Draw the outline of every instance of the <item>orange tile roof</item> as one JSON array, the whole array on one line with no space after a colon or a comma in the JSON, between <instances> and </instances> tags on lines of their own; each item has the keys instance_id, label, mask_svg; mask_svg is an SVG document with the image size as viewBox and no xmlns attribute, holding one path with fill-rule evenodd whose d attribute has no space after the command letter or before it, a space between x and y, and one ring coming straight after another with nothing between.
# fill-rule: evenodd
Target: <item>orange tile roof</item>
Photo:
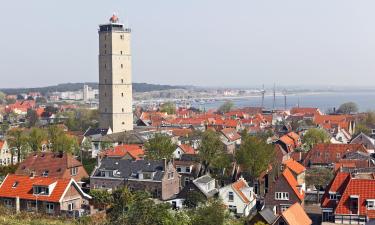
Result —
<instances>
[{"instance_id":1,"label":"orange tile roof","mask_svg":"<svg viewBox=\"0 0 375 225\"><path fill-rule=\"evenodd\" d=\"M196 152L194 148L189 145L183 144L179 145L179 146L183 151L185 154L196 154Z\"/></svg>"},{"instance_id":2,"label":"orange tile roof","mask_svg":"<svg viewBox=\"0 0 375 225\"><path fill-rule=\"evenodd\" d=\"M297 181L290 170L287 168L285 168L282 174L286 180L297 196L302 202L304 198L304 194L302 191L302 193L297 189L298 183Z\"/></svg>"},{"instance_id":3,"label":"orange tile roof","mask_svg":"<svg viewBox=\"0 0 375 225\"><path fill-rule=\"evenodd\" d=\"M239 179L239 180L235 182L231 185L233 189L240 197L245 203L249 203L251 201L243 194L242 189L248 187L247 183L242 179Z\"/></svg>"},{"instance_id":4,"label":"orange tile roof","mask_svg":"<svg viewBox=\"0 0 375 225\"><path fill-rule=\"evenodd\" d=\"M347 215L350 214L357 214L357 213L352 213L350 209L350 196L354 195L358 196L358 213L359 215L366 216L371 219L375 219L375 210L367 210L367 206L366 200L371 199L371 200L375 199L375 179L365 179L351 178L345 189L344 193L340 199L335 211L335 214Z\"/></svg>"},{"instance_id":5,"label":"orange tile roof","mask_svg":"<svg viewBox=\"0 0 375 225\"><path fill-rule=\"evenodd\" d=\"M311 225L312 223L312 221L308 216L302 207L299 203L295 203L282 213L282 216L287 223L289 225Z\"/></svg>"},{"instance_id":6,"label":"orange tile roof","mask_svg":"<svg viewBox=\"0 0 375 225\"><path fill-rule=\"evenodd\" d=\"M135 144L130 144L128 145L119 145L109 149L105 150L103 154L108 157L123 157L127 154L128 154L133 158L135 159L139 159L144 156L144 151L142 147L142 146Z\"/></svg>"},{"instance_id":7,"label":"orange tile roof","mask_svg":"<svg viewBox=\"0 0 375 225\"><path fill-rule=\"evenodd\" d=\"M0 139L0 148L1 150L3 146L5 142L6 141L1 141Z\"/></svg>"},{"instance_id":8,"label":"orange tile roof","mask_svg":"<svg viewBox=\"0 0 375 225\"><path fill-rule=\"evenodd\" d=\"M324 208L335 208L336 204L336 201L334 200L330 200L329 196L329 192L334 192L338 194L342 194L346 187L350 179L350 174L348 173L342 172L338 172L334 178L327 187L325 192L322 198L321 202L321 206Z\"/></svg>"},{"instance_id":9,"label":"orange tile roof","mask_svg":"<svg viewBox=\"0 0 375 225\"><path fill-rule=\"evenodd\" d=\"M232 128L225 128L221 130L221 134L222 132L224 136L231 141L235 141L241 138L241 136L237 133L236 129Z\"/></svg>"},{"instance_id":10,"label":"orange tile roof","mask_svg":"<svg viewBox=\"0 0 375 225\"><path fill-rule=\"evenodd\" d=\"M300 174L306 170L306 168L302 165L293 159L289 159L283 162L283 164L284 164L291 170L297 174Z\"/></svg>"},{"instance_id":11,"label":"orange tile roof","mask_svg":"<svg viewBox=\"0 0 375 225\"><path fill-rule=\"evenodd\" d=\"M72 179L63 179L43 177L32 177L21 175L14 175L8 174L3 182L0 187L0 197L10 198L14 198L18 196L21 199L35 200L36 196L34 195L32 190L34 185L48 185L56 182L56 185L50 194L51 195L42 195L38 196L38 200L42 201L55 202L59 202L65 191L70 183L71 183ZM18 181L18 185L15 187L13 187L14 183Z\"/></svg>"}]
</instances>

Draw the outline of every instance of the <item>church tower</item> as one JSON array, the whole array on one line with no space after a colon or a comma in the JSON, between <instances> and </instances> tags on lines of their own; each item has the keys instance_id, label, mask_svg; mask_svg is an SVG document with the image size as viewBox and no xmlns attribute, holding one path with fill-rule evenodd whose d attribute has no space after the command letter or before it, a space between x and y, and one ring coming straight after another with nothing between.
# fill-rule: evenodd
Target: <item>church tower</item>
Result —
<instances>
[{"instance_id":1,"label":"church tower","mask_svg":"<svg viewBox=\"0 0 375 225\"><path fill-rule=\"evenodd\" d=\"M118 17L114 14L107 24L99 25L99 102L100 128L111 128L113 133L132 130L133 126L132 97L131 57L130 40L131 34L131 30L120 23Z\"/></svg>"}]
</instances>

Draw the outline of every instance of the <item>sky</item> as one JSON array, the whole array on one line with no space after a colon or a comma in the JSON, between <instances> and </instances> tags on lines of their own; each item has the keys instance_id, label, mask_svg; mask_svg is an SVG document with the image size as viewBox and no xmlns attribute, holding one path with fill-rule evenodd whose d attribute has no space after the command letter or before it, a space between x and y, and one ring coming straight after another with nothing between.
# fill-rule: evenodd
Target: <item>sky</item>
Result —
<instances>
[{"instance_id":1,"label":"sky","mask_svg":"<svg viewBox=\"0 0 375 225\"><path fill-rule=\"evenodd\" d=\"M107 23L113 12L117 13L121 21L132 28L133 81L160 84L211 86L219 87L236 86L287 85L323 85L370 86L375 83L375 0L315 0L311 1L299 0L190 0L186 1L166 0L66 0L62 1L40 0L27 1L23 0L2 1L0 9L0 87L35 87L70 82L98 82L98 38L97 29L99 24Z\"/></svg>"}]
</instances>

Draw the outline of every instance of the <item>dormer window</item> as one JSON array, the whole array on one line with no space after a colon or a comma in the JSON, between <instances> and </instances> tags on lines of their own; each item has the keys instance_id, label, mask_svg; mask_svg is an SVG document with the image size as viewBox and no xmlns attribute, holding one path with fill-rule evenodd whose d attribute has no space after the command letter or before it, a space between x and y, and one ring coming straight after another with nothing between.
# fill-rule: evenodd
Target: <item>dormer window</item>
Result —
<instances>
[{"instance_id":1,"label":"dormer window","mask_svg":"<svg viewBox=\"0 0 375 225\"><path fill-rule=\"evenodd\" d=\"M42 176L47 177L49 173L48 169L47 171L46 169L42 174Z\"/></svg>"},{"instance_id":2,"label":"dormer window","mask_svg":"<svg viewBox=\"0 0 375 225\"><path fill-rule=\"evenodd\" d=\"M49 188L44 186L34 186L33 189L33 194L36 195L49 195Z\"/></svg>"},{"instance_id":3,"label":"dormer window","mask_svg":"<svg viewBox=\"0 0 375 225\"><path fill-rule=\"evenodd\" d=\"M338 197L336 192L329 192L329 199L332 200L338 200Z\"/></svg>"},{"instance_id":4,"label":"dormer window","mask_svg":"<svg viewBox=\"0 0 375 225\"><path fill-rule=\"evenodd\" d=\"M370 210L375 210L375 199L368 199L367 202L367 209Z\"/></svg>"}]
</instances>

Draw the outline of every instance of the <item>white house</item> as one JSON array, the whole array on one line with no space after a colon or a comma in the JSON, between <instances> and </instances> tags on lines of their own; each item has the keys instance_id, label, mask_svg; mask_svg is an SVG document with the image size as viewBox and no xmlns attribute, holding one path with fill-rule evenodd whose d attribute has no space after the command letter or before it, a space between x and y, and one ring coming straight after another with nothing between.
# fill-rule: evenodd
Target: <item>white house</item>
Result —
<instances>
[{"instance_id":1,"label":"white house","mask_svg":"<svg viewBox=\"0 0 375 225\"><path fill-rule=\"evenodd\" d=\"M228 209L232 211L238 215L244 216L248 216L251 211L255 208L256 204L256 196L253 188L248 185L245 179L241 177L239 180L229 185L223 187L219 189L219 195L223 202L228 208Z\"/></svg>"},{"instance_id":2,"label":"white house","mask_svg":"<svg viewBox=\"0 0 375 225\"><path fill-rule=\"evenodd\" d=\"M353 139L350 143L353 144L360 144L364 145L369 152L370 153L374 153L375 151L375 139L372 138L368 136L363 133L360 133L358 136Z\"/></svg>"},{"instance_id":3,"label":"white house","mask_svg":"<svg viewBox=\"0 0 375 225\"><path fill-rule=\"evenodd\" d=\"M194 148L189 145L185 144L180 144L173 153L173 157L176 159L180 159L183 154L194 154L196 153L194 149Z\"/></svg>"},{"instance_id":4,"label":"white house","mask_svg":"<svg viewBox=\"0 0 375 225\"><path fill-rule=\"evenodd\" d=\"M331 143L340 144L345 144L349 143L352 137L345 129L339 128L332 134L332 137L330 141Z\"/></svg>"},{"instance_id":5,"label":"white house","mask_svg":"<svg viewBox=\"0 0 375 225\"><path fill-rule=\"evenodd\" d=\"M4 140L0 140L0 165L3 166L10 165L11 163L11 153L8 145L6 141ZM17 153L15 150L15 153L13 157L13 162L14 164L17 163Z\"/></svg>"}]
</instances>

